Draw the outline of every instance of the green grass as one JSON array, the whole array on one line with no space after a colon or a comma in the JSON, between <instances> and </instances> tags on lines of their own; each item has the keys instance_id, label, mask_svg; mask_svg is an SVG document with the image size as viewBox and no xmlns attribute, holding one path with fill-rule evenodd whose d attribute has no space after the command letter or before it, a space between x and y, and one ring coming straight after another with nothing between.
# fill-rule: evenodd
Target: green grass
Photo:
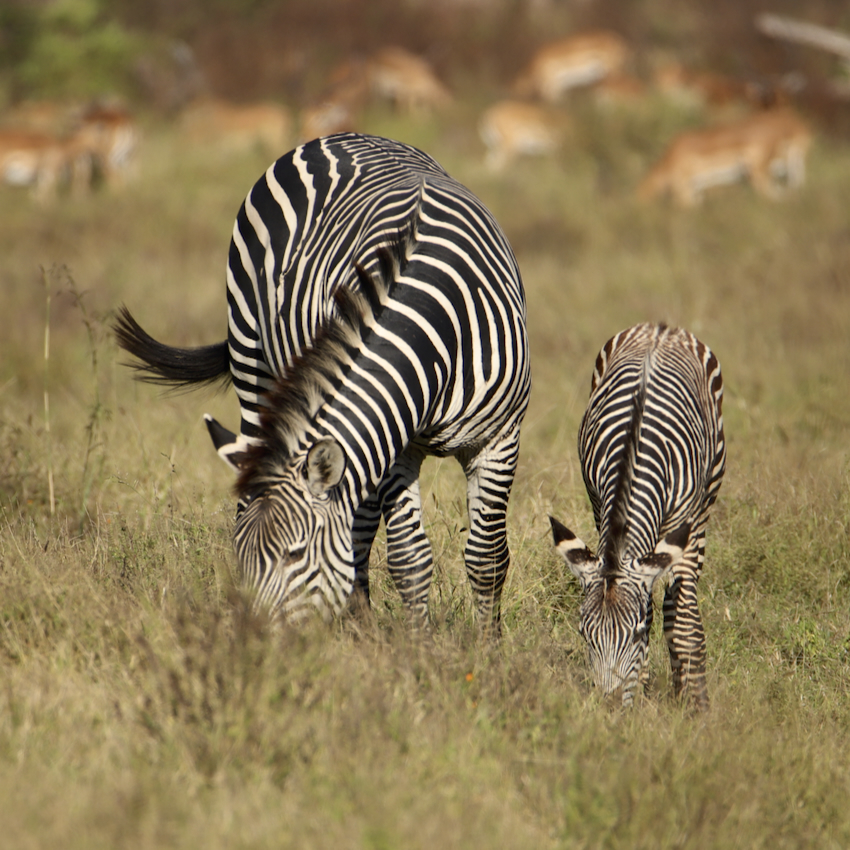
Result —
<instances>
[{"instance_id":1,"label":"green grass","mask_svg":"<svg viewBox=\"0 0 850 850\"><path fill-rule=\"evenodd\" d=\"M526 161L498 179L484 171L473 115L460 108L439 123L407 121L376 110L366 129L421 144L489 205L515 246L526 284L534 382L510 513L512 565L504 597L504 638L499 653L478 647L462 562L465 496L462 475L453 461L429 461L424 472L427 521L438 565L432 596L434 637L420 646L409 641L379 545L373 558L374 624L341 623L269 633L243 616L233 588L231 476L210 447L200 415L207 410L235 428L235 396L162 396L132 380L107 332L109 313L124 301L156 337L180 346L213 342L225 332L224 265L233 216L267 161L260 155L229 162L180 148L168 128L150 124L135 185L41 210L11 188L0 193L0 318L3 344L0 362L0 817L4 847L126 848L198 847L391 848L494 846L504 848L841 848L850 845L850 693L850 553L850 386L850 212L850 149L821 139L812 153L807 187L781 204L767 204L744 186L718 192L693 213L635 203L632 189L678 119L675 115L595 116L579 109L572 144L554 160ZM576 457L576 436L597 351L613 332L645 319L687 326L714 349L724 369L728 470L711 523L701 601L708 641L711 711L695 719L671 698L666 653L657 630L651 643L651 692L626 714L602 709L591 686L578 626L579 591L551 550L547 514L555 513L591 543L596 536ZM50 357L44 362L46 292L50 292Z\"/></svg>"}]
</instances>

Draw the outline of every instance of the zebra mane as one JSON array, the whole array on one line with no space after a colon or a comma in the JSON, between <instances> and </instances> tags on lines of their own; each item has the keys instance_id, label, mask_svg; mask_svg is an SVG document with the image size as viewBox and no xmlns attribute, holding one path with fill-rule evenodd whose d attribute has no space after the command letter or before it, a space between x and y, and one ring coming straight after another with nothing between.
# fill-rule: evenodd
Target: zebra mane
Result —
<instances>
[{"instance_id":1,"label":"zebra mane","mask_svg":"<svg viewBox=\"0 0 850 850\"><path fill-rule=\"evenodd\" d=\"M647 387L647 379L652 353L651 349L647 353L641 371L640 384L633 397L632 411L622 451L615 474L616 488L612 502L604 552L602 561L601 576L607 579L617 575L625 547L628 527L629 503L637 456L637 449L646 401Z\"/></svg>"},{"instance_id":2,"label":"zebra mane","mask_svg":"<svg viewBox=\"0 0 850 850\"><path fill-rule=\"evenodd\" d=\"M247 450L235 487L238 497L248 495L278 477L284 462L295 452L321 406L340 386L350 368L359 345L379 320L394 282L404 270L415 239L415 227L411 225L388 244L376 249L377 275L372 275L360 262L354 265L360 287L341 286L332 294L334 311L329 311L313 341L264 395L264 406L260 416L260 442Z\"/></svg>"}]
</instances>

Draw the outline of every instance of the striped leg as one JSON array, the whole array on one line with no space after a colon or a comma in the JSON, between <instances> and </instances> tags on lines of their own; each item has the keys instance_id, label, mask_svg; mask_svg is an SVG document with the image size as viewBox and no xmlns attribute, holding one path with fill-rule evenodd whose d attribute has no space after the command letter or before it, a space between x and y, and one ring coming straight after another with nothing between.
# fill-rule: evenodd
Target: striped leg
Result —
<instances>
[{"instance_id":1,"label":"striped leg","mask_svg":"<svg viewBox=\"0 0 850 850\"><path fill-rule=\"evenodd\" d=\"M352 532L352 540L354 556L355 578L350 605L354 611L366 611L370 609L369 562L372 546L380 523L381 513L376 493L366 500L355 514Z\"/></svg>"},{"instance_id":2,"label":"striped leg","mask_svg":"<svg viewBox=\"0 0 850 850\"><path fill-rule=\"evenodd\" d=\"M689 699L697 709L703 710L709 706L705 677L706 671L706 654L705 635L697 601L697 588L704 555L705 536L704 531L694 536L684 559L673 567L669 584L665 592L663 605L664 631L671 662L673 687L676 695Z\"/></svg>"},{"instance_id":3,"label":"striped leg","mask_svg":"<svg viewBox=\"0 0 850 850\"><path fill-rule=\"evenodd\" d=\"M416 630L428 629L428 599L433 571L433 559L431 547L422 525L421 498L418 477L425 454L410 446L391 468L379 487L378 498L382 506L386 525L388 569L399 592L411 625Z\"/></svg>"},{"instance_id":4,"label":"striped leg","mask_svg":"<svg viewBox=\"0 0 850 850\"><path fill-rule=\"evenodd\" d=\"M651 681L651 672L647 657L642 666L639 675L639 683L645 696L648 692ZM650 636L654 617L654 608L652 596L650 595L648 600L646 622L647 640Z\"/></svg>"},{"instance_id":5,"label":"striped leg","mask_svg":"<svg viewBox=\"0 0 850 850\"><path fill-rule=\"evenodd\" d=\"M470 528L465 551L466 568L476 602L479 627L496 639L501 635L501 595L509 564L509 554L506 531L506 508L516 467L519 444L519 428L500 437L477 454L462 460L467 480L467 496Z\"/></svg>"}]
</instances>

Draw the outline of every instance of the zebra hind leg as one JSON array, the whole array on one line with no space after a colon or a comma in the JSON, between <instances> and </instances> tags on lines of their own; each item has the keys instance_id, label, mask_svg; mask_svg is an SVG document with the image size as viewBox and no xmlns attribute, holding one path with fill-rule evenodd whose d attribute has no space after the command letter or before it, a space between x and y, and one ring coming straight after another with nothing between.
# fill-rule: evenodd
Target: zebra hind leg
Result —
<instances>
[{"instance_id":1,"label":"zebra hind leg","mask_svg":"<svg viewBox=\"0 0 850 850\"><path fill-rule=\"evenodd\" d=\"M479 627L486 636L497 641L501 635L501 594L510 564L506 530L506 510L516 468L519 444L519 428L516 427L506 435L502 435L476 454L460 458L467 478L467 496L469 519L469 533L465 550L465 563L476 604Z\"/></svg>"},{"instance_id":2,"label":"zebra hind leg","mask_svg":"<svg viewBox=\"0 0 850 850\"><path fill-rule=\"evenodd\" d=\"M421 498L418 477L425 453L409 448L390 469L379 487L378 494L386 525L388 570L401 597L408 621L414 631L429 631L428 599L433 572L433 559L431 547L422 524Z\"/></svg>"}]
</instances>

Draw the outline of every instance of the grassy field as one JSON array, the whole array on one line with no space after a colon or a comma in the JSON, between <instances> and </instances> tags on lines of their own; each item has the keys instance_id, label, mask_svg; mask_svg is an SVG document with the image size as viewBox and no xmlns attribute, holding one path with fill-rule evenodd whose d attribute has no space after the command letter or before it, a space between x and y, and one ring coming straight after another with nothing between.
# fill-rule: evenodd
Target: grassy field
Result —
<instances>
[{"instance_id":1,"label":"grassy field","mask_svg":"<svg viewBox=\"0 0 850 850\"><path fill-rule=\"evenodd\" d=\"M432 596L433 641L411 644L377 547L373 560L374 626L344 622L269 635L241 616L233 592L231 475L212 450L200 417L205 410L236 427L235 395L163 397L133 382L107 332L110 313L124 301L155 337L181 346L214 342L225 334L224 266L232 221L245 193L268 163L263 154L224 161L209 152L182 150L166 126L148 126L136 182L125 189L39 210L16 190L0 192L0 390L0 682L0 842L7 848L505 848L844 848L850 845L850 528L850 146L821 138L812 152L808 185L781 204L768 204L745 186L718 192L693 213L635 203L633 187L682 117L674 114L598 115L580 107L569 146L554 159L524 162L498 179L484 171L472 111L418 124L376 111L366 129L420 145L481 196L502 224L517 252L527 291L534 383L509 518L513 562L504 598L504 638L499 652L486 654L477 644L461 555L465 524L463 476L451 460L426 466L427 519L438 565ZM579 590L552 551L547 514L554 513L590 542L596 539L574 447L597 350L614 332L643 320L663 320L695 331L717 354L724 370L728 468L709 531L701 604L708 642L711 711L694 719L672 699L660 629L652 636L650 693L628 713L604 711L591 687L578 621Z\"/></svg>"}]
</instances>

